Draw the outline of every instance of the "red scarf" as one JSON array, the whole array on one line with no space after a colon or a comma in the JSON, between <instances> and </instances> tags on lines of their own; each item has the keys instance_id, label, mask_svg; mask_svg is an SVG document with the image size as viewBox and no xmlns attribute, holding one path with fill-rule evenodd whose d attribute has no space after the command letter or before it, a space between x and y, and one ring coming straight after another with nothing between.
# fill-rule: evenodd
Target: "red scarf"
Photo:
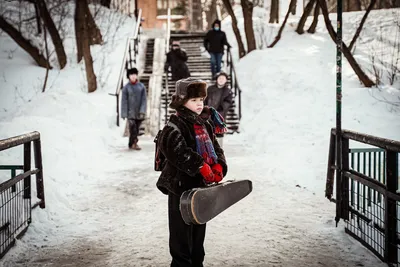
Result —
<instances>
[{"instance_id":1,"label":"red scarf","mask_svg":"<svg viewBox=\"0 0 400 267\"><path fill-rule=\"evenodd\" d=\"M210 165L213 165L217 163L218 156L216 154L211 140L205 126L200 124L194 124L194 129L196 137L196 147L197 151L203 158L206 163Z\"/></svg>"}]
</instances>

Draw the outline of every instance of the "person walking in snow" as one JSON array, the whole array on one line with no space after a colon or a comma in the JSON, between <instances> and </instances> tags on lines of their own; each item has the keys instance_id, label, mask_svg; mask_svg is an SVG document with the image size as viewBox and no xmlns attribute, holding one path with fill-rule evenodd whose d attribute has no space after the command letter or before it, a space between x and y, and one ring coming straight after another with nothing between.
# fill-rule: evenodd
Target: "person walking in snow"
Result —
<instances>
[{"instance_id":1,"label":"person walking in snow","mask_svg":"<svg viewBox=\"0 0 400 267\"><path fill-rule=\"evenodd\" d=\"M185 78L190 77L190 73L188 67L186 63L188 59L187 55L184 49L182 49L181 50L179 41L174 41L173 40L171 48L172 47L171 51L168 52L166 58L167 56L166 62L164 67L164 71L167 72L169 68L170 66L171 68L172 80L176 81Z\"/></svg>"},{"instance_id":2,"label":"person walking in snow","mask_svg":"<svg viewBox=\"0 0 400 267\"><path fill-rule=\"evenodd\" d=\"M193 188L205 186L207 183L220 182L227 173L227 165L224 153L215 138L215 131L226 131L225 125L220 121L218 112L212 108L204 107L204 99L207 95L207 83L201 80L190 78L177 81L175 93L169 106L176 110L176 115L171 115L169 121L164 127L158 139L159 148L166 158L166 163L157 182L158 189L163 193L168 195L169 241L169 247L172 258L171 267L202 266L205 254L204 244L206 225L187 225L182 218L179 208L181 194L185 191Z\"/></svg>"},{"instance_id":3,"label":"person walking in snow","mask_svg":"<svg viewBox=\"0 0 400 267\"><path fill-rule=\"evenodd\" d=\"M214 108L220 113L224 120L226 120L227 113L232 104L232 95L231 90L227 82L228 78L228 74L224 72L220 72L215 76L216 83L212 85L207 88L207 97L204 103L206 105ZM224 133L220 134L217 134L218 141L222 148Z\"/></svg>"},{"instance_id":4,"label":"person walking in snow","mask_svg":"<svg viewBox=\"0 0 400 267\"><path fill-rule=\"evenodd\" d=\"M220 72L222 59L224 52L224 46L227 46L229 50L231 47L227 40L226 35L221 29L221 21L217 19L212 23L212 29L208 31L204 39L204 46L206 50L210 55L211 70L213 79L217 73Z\"/></svg>"},{"instance_id":5,"label":"person walking in snow","mask_svg":"<svg viewBox=\"0 0 400 267\"><path fill-rule=\"evenodd\" d=\"M142 149L138 146L139 127L145 118L146 110L146 88L142 83L138 81L138 72L137 68L127 69L127 77L130 81L122 88L121 112L121 116L124 120L128 118L129 132L130 132L129 141L128 145L129 149L140 150Z\"/></svg>"}]
</instances>

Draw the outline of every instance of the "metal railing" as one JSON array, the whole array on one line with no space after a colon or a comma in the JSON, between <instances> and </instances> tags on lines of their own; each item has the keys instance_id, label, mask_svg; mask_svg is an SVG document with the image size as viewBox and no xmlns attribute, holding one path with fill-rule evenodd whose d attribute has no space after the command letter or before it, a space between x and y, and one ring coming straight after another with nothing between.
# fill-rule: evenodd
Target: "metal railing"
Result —
<instances>
[{"instance_id":1,"label":"metal railing","mask_svg":"<svg viewBox=\"0 0 400 267\"><path fill-rule=\"evenodd\" d=\"M23 145L23 165L5 165L1 166L0 170L11 170L11 178L0 184L0 257L1 259L15 243L16 239L21 237L26 231L32 220L31 210L36 207L45 208L45 201L42 159L40 135L37 131L26 134L2 140L0 140L0 151ZM32 196L31 175L36 175L36 187L38 202L32 205ZM31 168L31 150L33 142L35 168ZM23 172L17 175L15 170L22 170Z\"/></svg>"},{"instance_id":2,"label":"metal railing","mask_svg":"<svg viewBox=\"0 0 400 267\"><path fill-rule=\"evenodd\" d=\"M237 80L237 76L233 61L232 54L230 50L231 49L226 49L226 55L227 53L226 62L227 60L226 66L227 66L230 77L230 84L231 90L233 90L234 97L237 101L237 112L239 119L240 120L242 116L241 101L241 90L239 84Z\"/></svg>"},{"instance_id":3,"label":"metal railing","mask_svg":"<svg viewBox=\"0 0 400 267\"><path fill-rule=\"evenodd\" d=\"M332 129L330 142L326 189L326 197L336 203L336 222L343 218L346 222L345 231L369 249L381 259L391 266L400 264L399 257L400 246L399 231L400 222L399 205L400 201L399 186L399 165L400 142L381 138L351 131L343 130L341 138L342 146L342 167L335 165L336 137L336 129ZM349 149L349 140L375 146L375 148ZM336 199L333 198L335 171L340 172L336 181Z\"/></svg>"},{"instance_id":4,"label":"metal railing","mask_svg":"<svg viewBox=\"0 0 400 267\"><path fill-rule=\"evenodd\" d=\"M142 9L139 9L133 37L128 37L126 43L123 60L121 65L120 72L115 93L109 94L116 97L116 123L118 127L120 124L120 92L124 85L124 77L126 77L127 70L137 65L137 58L139 51L139 47L141 31L140 32L141 26Z\"/></svg>"},{"instance_id":5,"label":"metal railing","mask_svg":"<svg viewBox=\"0 0 400 267\"><path fill-rule=\"evenodd\" d=\"M170 47L171 25L171 10L172 9L168 8L167 13L167 21L166 36L165 47L165 51L166 55L169 51ZM165 99L165 119L164 123L166 124L168 120L168 106L169 86L169 73L168 69L165 73L165 95L164 93Z\"/></svg>"},{"instance_id":6,"label":"metal railing","mask_svg":"<svg viewBox=\"0 0 400 267\"><path fill-rule=\"evenodd\" d=\"M226 62L225 67L226 67L230 77L230 86L232 91L233 89L233 95L237 103L237 109L236 113L238 114L239 121L240 120L242 115L241 106L241 91L237 78L236 70L235 69L232 54L229 48L225 48L226 56ZM217 3L216 10L217 14L217 18L222 21L223 18L227 17L227 15L223 16L221 12L221 8Z\"/></svg>"}]
</instances>

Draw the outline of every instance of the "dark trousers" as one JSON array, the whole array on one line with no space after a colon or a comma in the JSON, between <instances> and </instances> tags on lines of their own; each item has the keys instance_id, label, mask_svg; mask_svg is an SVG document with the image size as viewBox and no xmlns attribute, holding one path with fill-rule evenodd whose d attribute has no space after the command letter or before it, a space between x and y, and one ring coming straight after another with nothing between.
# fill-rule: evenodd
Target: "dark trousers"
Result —
<instances>
[{"instance_id":1,"label":"dark trousers","mask_svg":"<svg viewBox=\"0 0 400 267\"><path fill-rule=\"evenodd\" d=\"M142 121L143 120L132 119L128 119L129 125L130 136L129 139L129 146L130 148L133 144L138 142L139 128Z\"/></svg>"},{"instance_id":2,"label":"dark trousers","mask_svg":"<svg viewBox=\"0 0 400 267\"><path fill-rule=\"evenodd\" d=\"M206 229L206 225L187 225L183 220L179 208L180 197L170 193L168 198L169 227L170 234L169 245L172 258L171 267L203 267L203 262L205 254L204 247L204 242Z\"/></svg>"},{"instance_id":3,"label":"dark trousers","mask_svg":"<svg viewBox=\"0 0 400 267\"><path fill-rule=\"evenodd\" d=\"M224 53L210 53L210 61L211 65L212 79L214 79L215 75L221 71L221 65L223 54Z\"/></svg>"}]
</instances>

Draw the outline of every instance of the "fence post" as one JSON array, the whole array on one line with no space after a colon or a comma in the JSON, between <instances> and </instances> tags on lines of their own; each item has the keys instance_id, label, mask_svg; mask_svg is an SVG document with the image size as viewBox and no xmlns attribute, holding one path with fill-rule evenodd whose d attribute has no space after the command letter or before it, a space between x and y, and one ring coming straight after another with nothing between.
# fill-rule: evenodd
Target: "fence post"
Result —
<instances>
[{"instance_id":1,"label":"fence post","mask_svg":"<svg viewBox=\"0 0 400 267\"><path fill-rule=\"evenodd\" d=\"M397 263L397 208L396 201L390 198L386 194L385 203L385 251L384 258L387 263ZM387 191L396 194L398 186L398 153L391 151L386 151L386 181Z\"/></svg>"},{"instance_id":2,"label":"fence post","mask_svg":"<svg viewBox=\"0 0 400 267\"><path fill-rule=\"evenodd\" d=\"M37 197L42 200L40 204L40 208L44 209L45 207L45 196L44 191L43 170L42 158L41 147L41 140L39 139L34 141L34 152L35 164L35 168L39 170L39 171L36 175L36 183Z\"/></svg>"},{"instance_id":3,"label":"fence post","mask_svg":"<svg viewBox=\"0 0 400 267\"><path fill-rule=\"evenodd\" d=\"M335 136L331 130L329 148L328 157L327 178L326 177L325 197L331 200L333 195L334 180L335 170L334 168L335 164L335 159L336 147Z\"/></svg>"},{"instance_id":4,"label":"fence post","mask_svg":"<svg viewBox=\"0 0 400 267\"><path fill-rule=\"evenodd\" d=\"M342 160L341 177L341 181L342 185L341 189L342 205L341 218L345 220L349 220L349 178L344 175L343 176L344 171L348 171L349 169L349 139L342 136Z\"/></svg>"},{"instance_id":5,"label":"fence post","mask_svg":"<svg viewBox=\"0 0 400 267\"><path fill-rule=\"evenodd\" d=\"M24 172L27 172L31 170L31 141L24 143ZM23 197L24 199L28 199L31 198L31 176L29 175L24 179L23 186L24 186L23 191L24 189Z\"/></svg>"},{"instance_id":6,"label":"fence post","mask_svg":"<svg viewBox=\"0 0 400 267\"><path fill-rule=\"evenodd\" d=\"M336 138L335 145L336 151L335 155L336 161L336 209L336 215L335 219L337 227L338 223L342 217L342 196L341 192L342 188L342 175L341 177L342 171L342 158L341 160L342 152L342 136L338 130L338 128L336 128Z\"/></svg>"}]
</instances>

